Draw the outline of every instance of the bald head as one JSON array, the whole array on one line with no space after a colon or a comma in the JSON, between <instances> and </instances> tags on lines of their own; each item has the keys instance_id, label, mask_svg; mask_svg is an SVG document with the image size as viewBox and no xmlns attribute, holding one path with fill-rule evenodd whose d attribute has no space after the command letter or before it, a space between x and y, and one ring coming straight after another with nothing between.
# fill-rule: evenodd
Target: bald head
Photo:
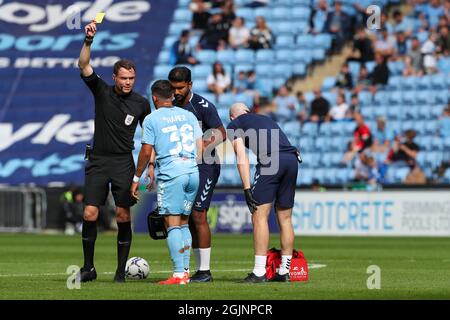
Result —
<instances>
[{"instance_id":1,"label":"bald head","mask_svg":"<svg viewBox=\"0 0 450 320\"><path fill-rule=\"evenodd\" d=\"M236 103L231 106L229 112L231 121L243 114L249 113L250 111L248 107L243 103L239 103L241 102L237 103Z\"/></svg>"}]
</instances>

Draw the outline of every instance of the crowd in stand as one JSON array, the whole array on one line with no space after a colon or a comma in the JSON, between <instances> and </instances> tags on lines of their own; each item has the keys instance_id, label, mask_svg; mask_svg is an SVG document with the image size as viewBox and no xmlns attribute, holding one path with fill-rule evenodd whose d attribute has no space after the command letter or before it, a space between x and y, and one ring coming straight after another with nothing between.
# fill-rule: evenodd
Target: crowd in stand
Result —
<instances>
[{"instance_id":1,"label":"crowd in stand","mask_svg":"<svg viewBox=\"0 0 450 320\"><path fill-rule=\"evenodd\" d=\"M388 64L391 60L404 62L403 77L419 76L438 72L437 63L441 57L448 57L450 53L449 23L450 19L450 0L410 0L412 10L410 16L404 16L401 11L395 8L389 11L383 10L380 18L381 24L379 30L367 30L365 23L367 17L366 8L354 3L357 15L351 16L344 11L341 1L335 1L331 7L326 0L320 0L312 10L309 33L313 34L328 33L333 35L332 53L341 52L344 45L350 42L352 46L351 51L337 76L333 90L337 96L335 105L325 98L319 87L314 90L314 97L309 103L303 92L291 93L287 86L280 86L267 108L260 108L261 90L259 90L257 74L253 71L241 71L236 75L228 74L220 61L214 63L211 73L207 79L208 90L218 97L227 91L236 94L246 94L252 97L255 111L268 114L280 123L296 119L302 123L309 122L321 123L332 121L355 121L357 125L353 137L342 160L342 164L355 168L356 178L375 184L385 182L388 166L394 166L400 163L411 168L407 181L413 183L425 183L425 177L415 161L420 148L414 141L416 133L413 129L395 133L383 117L378 118L376 127L372 132L362 117L358 94L363 91L367 91L374 95L388 83L390 74ZM243 18L236 15L234 0L192 0L189 8L193 12L192 31L184 30L172 47L173 63L194 65L202 63L195 58L194 52L199 50L250 49L256 50L273 48L276 38L263 17L257 17L254 27L249 28ZM446 107L439 121L439 135L450 136L450 107ZM355 62L360 64L358 76L354 79L348 64ZM189 37L192 32L200 36L196 47L190 47ZM267 1L255 1L249 5L254 7L267 5ZM369 71L368 62L373 65Z\"/></svg>"}]
</instances>

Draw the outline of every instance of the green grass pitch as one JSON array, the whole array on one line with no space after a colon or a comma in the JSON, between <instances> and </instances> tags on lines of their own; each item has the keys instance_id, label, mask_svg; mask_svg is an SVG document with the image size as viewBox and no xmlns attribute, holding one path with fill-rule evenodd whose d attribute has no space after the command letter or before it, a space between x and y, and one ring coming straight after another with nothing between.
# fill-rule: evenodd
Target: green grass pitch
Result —
<instances>
[{"instance_id":1,"label":"green grass pitch","mask_svg":"<svg viewBox=\"0 0 450 320\"><path fill-rule=\"evenodd\" d=\"M149 262L151 270L148 279L116 284L111 281L116 264L115 234L99 234L96 247L95 262L99 278L94 282L81 284L81 289L68 290L66 285L67 277L66 270L69 265L81 265L82 259L81 236L15 234L0 234L0 299L184 299L224 299L228 300L303 299L450 299L450 238L387 238L365 237L296 237L296 248L303 251L309 264L326 265L320 268L310 268L310 282L249 284L236 283L253 268L252 235L213 235L212 259L211 264L214 283L190 284L183 286L158 286L157 281L167 278L170 274L171 266L165 241L153 241L146 235L134 234L130 256L141 256ZM367 267L375 264L381 268L381 288L369 290L367 286L368 273ZM271 246L279 247L277 234L272 234Z\"/></svg>"}]
</instances>

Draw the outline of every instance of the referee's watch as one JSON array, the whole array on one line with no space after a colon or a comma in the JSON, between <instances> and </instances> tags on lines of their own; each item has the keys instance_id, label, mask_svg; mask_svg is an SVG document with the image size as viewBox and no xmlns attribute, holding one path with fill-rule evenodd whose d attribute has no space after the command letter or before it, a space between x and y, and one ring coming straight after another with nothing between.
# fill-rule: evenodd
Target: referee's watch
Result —
<instances>
[{"instance_id":1,"label":"referee's watch","mask_svg":"<svg viewBox=\"0 0 450 320\"><path fill-rule=\"evenodd\" d=\"M134 174L133 181L134 183L138 183L140 181L140 177L138 177L135 175Z\"/></svg>"}]
</instances>

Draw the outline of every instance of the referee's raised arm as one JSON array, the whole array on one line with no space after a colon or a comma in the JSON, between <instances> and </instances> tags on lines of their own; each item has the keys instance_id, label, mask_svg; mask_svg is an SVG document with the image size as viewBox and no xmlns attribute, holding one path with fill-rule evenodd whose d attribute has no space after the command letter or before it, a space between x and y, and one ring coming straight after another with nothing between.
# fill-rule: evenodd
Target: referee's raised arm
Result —
<instances>
[{"instance_id":1,"label":"referee's raised arm","mask_svg":"<svg viewBox=\"0 0 450 320\"><path fill-rule=\"evenodd\" d=\"M90 62L91 48L92 43L97 30L95 22L92 22L85 27L85 32L86 36L80 54L78 65L82 74L85 78L93 74L93 70L92 66L88 63Z\"/></svg>"}]
</instances>

